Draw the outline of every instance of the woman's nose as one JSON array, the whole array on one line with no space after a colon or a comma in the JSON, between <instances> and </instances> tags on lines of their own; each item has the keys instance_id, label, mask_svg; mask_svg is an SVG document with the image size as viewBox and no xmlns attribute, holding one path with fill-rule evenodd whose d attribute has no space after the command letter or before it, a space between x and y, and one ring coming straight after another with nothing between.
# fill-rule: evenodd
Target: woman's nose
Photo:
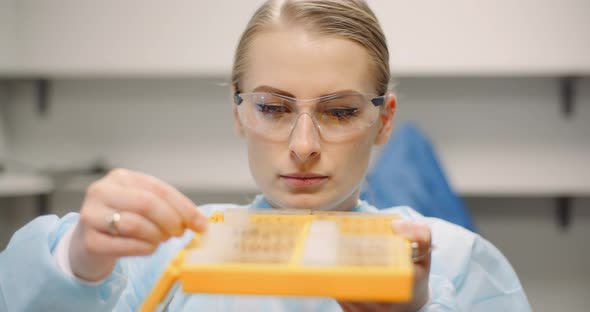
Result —
<instances>
[{"instance_id":1,"label":"woman's nose","mask_svg":"<svg viewBox=\"0 0 590 312\"><path fill-rule=\"evenodd\" d=\"M319 132L312 118L309 114L305 113L300 115L293 126L293 128L290 137L289 147L291 155L296 161L302 163L319 156L320 152L320 137Z\"/></svg>"}]
</instances>

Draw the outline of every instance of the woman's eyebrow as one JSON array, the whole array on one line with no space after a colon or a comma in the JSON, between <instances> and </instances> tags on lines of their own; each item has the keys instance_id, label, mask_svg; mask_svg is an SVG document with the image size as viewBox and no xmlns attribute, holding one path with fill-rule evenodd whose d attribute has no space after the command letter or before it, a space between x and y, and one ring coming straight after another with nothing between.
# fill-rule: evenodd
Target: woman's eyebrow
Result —
<instances>
[{"instance_id":1,"label":"woman's eyebrow","mask_svg":"<svg viewBox=\"0 0 590 312\"><path fill-rule=\"evenodd\" d=\"M252 91L255 92L265 92L278 94L293 98L297 98L294 95L286 91L276 88L270 86L262 85L257 87ZM321 98L335 96L343 94L361 94L361 93L355 90L351 89L344 89L346 90L342 90L334 92L333 92L319 96L316 98Z\"/></svg>"},{"instance_id":2,"label":"woman's eyebrow","mask_svg":"<svg viewBox=\"0 0 590 312\"><path fill-rule=\"evenodd\" d=\"M344 89L346 90L342 90L319 96L319 98L329 97L341 95L346 94L361 94L361 93L355 90L351 89Z\"/></svg>"},{"instance_id":3,"label":"woman's eyebrow","mask_svg":"<svg viewBox=\"0 0 590 312\"><path fill-rule=\"evenodd\" d=\"M276 88L270 86L262 85L257 87L252 91L255 92L262 92L273 93L286 96L289 97L294 98L296 97L292 94L286 91Z\"/></svg>"}]
</instances>

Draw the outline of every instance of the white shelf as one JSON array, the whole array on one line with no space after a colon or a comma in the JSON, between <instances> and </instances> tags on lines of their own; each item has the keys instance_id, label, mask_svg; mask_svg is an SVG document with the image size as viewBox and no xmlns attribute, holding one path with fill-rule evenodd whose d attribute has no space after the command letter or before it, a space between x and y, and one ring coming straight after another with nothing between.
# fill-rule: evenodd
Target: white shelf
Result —
<instances>
[{"instance_id":1,"label":"white shelf","mask_svg":"<svg viewBox=\"0 0 590 312\"><path fill-rule=\"evenodd\" d=\"M0 197L17 196L24 196L48 194L54 190L54 184L50 178L43 176L31 174L1 173L0 176Z\"/></svg>"},{"instance_id":2,"label":"white shelf","mask_svg":"<svg viewBox=\"0 0 590 312\"><path fill-rule=\"evenodd\" d=\"M0 8L0 46L9 47L0 56L0 71L4 77L129 77L144 76L167 77L225 76L229 74L236 43L249 18L262 0L236 1L230 0L157 2L108 0L92 2L65 0L58 5L50 1L33 0L24 2L10 1ZM547 1L525 0L487 0L475 1L453 0L438 2L408 1L369 1L381 22L390 46L394 76L433 76L474 75L490 76L518 75L523 76L590 75L590 40L583 40L590 37L589 1L579 0Z\"/></svg>"}]
</instances>

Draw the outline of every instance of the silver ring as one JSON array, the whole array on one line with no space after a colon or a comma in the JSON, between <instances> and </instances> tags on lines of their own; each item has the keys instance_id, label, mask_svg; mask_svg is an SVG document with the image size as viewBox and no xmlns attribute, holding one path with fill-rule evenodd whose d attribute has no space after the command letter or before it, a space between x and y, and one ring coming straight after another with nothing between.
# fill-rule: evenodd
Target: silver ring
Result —
<instances>
[{"instance_id":1,"label":"silver ring","mask_svg":"<svg viewBox=\"0 0 590 312\"><path fill-rule=\"evenodd\" d=\"M118 222L119 222L121 218L121 214L117 211L115 211L108 219L108 231L113 235L119 235L120 233L118 227Z\"/></svg>"},{"instance_id":2,"label":"silver ring","mask_svg":"<svg viewBox=\"0 0 590 312\"><path fill-rule=\"evenodd\" d=\"M428 250L421 254L419 254L419 247L418 243L414 241L415 242L411 242L412 254L412 261L415 262L419 261L421 259L426 256L430 255L434 249L434 247L435 246L431 245Z\"/></svg>"}]
</instances>

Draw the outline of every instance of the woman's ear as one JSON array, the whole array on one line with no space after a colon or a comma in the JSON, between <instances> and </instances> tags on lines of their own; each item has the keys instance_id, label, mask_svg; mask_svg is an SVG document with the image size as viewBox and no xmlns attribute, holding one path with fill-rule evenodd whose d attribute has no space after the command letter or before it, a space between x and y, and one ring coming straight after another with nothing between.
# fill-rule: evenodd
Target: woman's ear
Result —
<instances>
[{"instance_id":1,"label":"woman's ear","mask_svg":"<svg viewBox=\"0 0 590 312\"><path fill-rule=\"evenodd\" d=\"M375 141L375 145L383 145L388 141L391 134L397 101L395 96L392 92L386 97L383 109L380 116L380 121L381 125Z\"/></svg>"}]
</instances>

